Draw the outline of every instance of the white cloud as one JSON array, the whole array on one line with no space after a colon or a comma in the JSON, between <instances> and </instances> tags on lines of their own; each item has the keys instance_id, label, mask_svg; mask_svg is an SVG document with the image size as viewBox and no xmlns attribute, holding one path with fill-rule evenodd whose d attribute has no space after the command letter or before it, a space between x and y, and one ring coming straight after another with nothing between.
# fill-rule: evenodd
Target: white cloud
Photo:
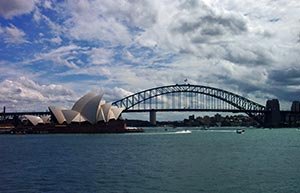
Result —
<instances>
[{"instance_id":1,"label":"white cloud","mask_svg":"<svg viewBox=\"0 0 300 193\"><path fill-rule=\"evenodd\" d=\"M75 95L73 91L61 85L49 84L51 85L41 85L26 77L21 77L18 79L12 80L6 79L1 82L0 83L1 88L0 93L0 106L6 106L8 111L42 111L47 110L47 106L53 105L53 103L58 104L68 104L69 102L74 100Z\"/></svg>"},{"instance_id":2,"label":"white cloud","mask_svg":"<svg viewBox=\"0 0 300 193\"><path fill-rule=\"evenodd\" d=\"M114 55L114 53L110 50L102 48L92 48L89 54L90 56L91 63L97 65L105 64L109 64L111 61Z\"/></svg>"},{"instance_id":3,"label":"white cloud","mask_svg":"<svg viewBox=\"0 0 300 193\"><path fill-rule=\"evenodd\" d=\"M48 51L50 52L37 54L33 60L28 62L44 61L44 60L48 61L52 61L54 65L65 66L66 66L71 69L77 69L79 68L76 63L73 62L76 61L77 61L77 54L86 50L86 48L83 48L73 44L66 46L62 46L58 48Z\"/></svg>"},{"instance_id":4,"label":"white cloud","mask_svg":"<svg viewBox=\"0 0 300 193\"><path fill-rule=\"evenodd\" d=\"M76 75L82 75L93 76L97 76L100 78L105 78L111 76L111 72L109 68L105 67L91 66L84 66L86 67L78 68L74 68L69 70L65 72L61 72L56 74L59 76ZM81 85L81 86L85 87L88 85L84 85L84 82L81 82L79 79L78 81Z\"/></svg>"},{"instance_id":5,"label":"white cloud","mask_svg":"<svg viewBox=\"0 0 300 193\"><path fill-rule=\"evenodd\" d=\"M112 46L116 43L129 47L128 45L144 46L154 50L155 58L148 58L132 50L124 50L122 58L136 65L129 65L123 61L119 62L117 66L105 67L110 72L104 75L108 80L102 81L104 85L120 84L123 88L135 92L155 86L178 83L187 77L191 83L208 85L226 89L258 101L264 101L269 97L288 98L276 92L282 91L289 96L290 91L269 84L271 78L268 74L277 68L283 69L290 66L298 66L297 60L299 32L297 13L299 5L298 1L290 1L285 5L285 1L262 1L254 3L250 1L188 1L184 2L178 1L147 1L143 4L127 2L118 3L102 1L103 3L92 7L86 4L78 13L77 18L73 17L74 24L71 29L76 29L78 34L84 34L84 27L79 25L83 18L90 16L96 20L100 18L93 26L103 26L106 30L111 23L110 28L117 39L107 35L110 31L102 32L106 33L100 36L94 35L98 33L95 29L86 28L96 33L90 36L94 39L111 42ZM161 65L167 67L162 69L153 66L154 60L169 54L175 54L175 61L162 61ZM116 21L118 25L123 25L122 30L118 30L114 25ZM91 40L85 37L73 36L79 39ZM109 24L102 21L114 21ZM138 27L137 31L131 30ZM289 83L282 81L284 85ZM101 21L101 25L97 23Z\"/></svg>"},{"instance_id":6,"label":"white cloud","mask_svg":"<svg viewBox=\"0 0 300 193\"><path fill-rule=\"evenodd\" d=\"M52 18L48 17L47 15L43 14L40 13L39 16L40 18L39 19L44 21L49 27L50 28L50 32L56 36L63 35L61 34L65 33L65 28L64 26L60 24L55 22L56 21L52 21ZM39 22L39 20L36 21Z\"/></svg>"},{"instance_id":7,"label":"white cloud","mask_svg":"<svg viewBox=\"0 0 300 193\"><path fill-rule=\"evenodd\" d=\"M296 92L298 88L294 79L289 79L293 74L290 69L297 69L299 65L300 38L299 13L300 3L295 0L287 1L281 0L271 1L267 0L255 2L248 0L243 1L235 0L230 1L216 0L193 0L189 1L173 0L118 1L102 0L87 1L81 0L71 0L57 3L48 0L37 3L37 8L32 8L31 11L15 13L9 16L8 10L5 17L9 18L26 13L33 12L32 16L37 25L45 27L50 31L40 31L38 40L30 42L38 43L43 48L34 54L34 59L27 59L23 64L40 65L37 71L44 67L44 73L54 71L52 78L68 76L69 82L76 81L72 86L89 89L103 84L105 88L112 87L120 88L133 92L161 85L181 83L186 77L190 83L208 85L222 88L244 95L248 95L262 101L264 97L275 96L287 99L292 91ZM0 33L6 43L20 43L30 41L29 36L30 31L24 31L12 24L7 27L0 27ZM75 81L76 77L84 77L87 79ZM68 67L61 72L59 67ZM115 94L108 88L109 93Z\"/></svg>"},{"instance_id":8,"label":"white cloud","mask_svg":"<svg viewBox=\"0 0 300 193\"><path fill-rule=\"evenodd\" d=\"M50 42L57 44L60 44L62 42L62 38L61 40L60 36L56 36L56 37L50 39Z\"/></svg>"},{"instance_id":9,"label":"white cloud","mask_svg":"<svg viewBox=\"0 0 300 193\"><path fill-rule=\"evenodd\" d=\"M67 8L71 12L71 17L66 22L67 27L69 27L69 32L70 36L76 39L80 40L97 41L101 41L106 42L110 44L126 44L130 43L131 39L131 35L128 30L126 26L119 20L111 15L105 15L107 10L107 8L103 6L106 3L102 1L68 1Z\"/></svg>"},{"instance_id":10,"label":"white cloud","mask_svg":"<svg viewBox=\"0 0 300 193\"><path fill-rule=\"evenodd\" d=\"M114 102L118 100L123 98L132 94L135 94L131 92L119 87L115 87L111 88L107 87L103 87L97 90L99 91L96 92L103 93L104 93L104 99L108 102Z\"/></svg>"},{"instance_id":11,"label":"white cloud","mask_svg":"<svg viewBox=\"0 0 300 193\"><path fill-rule=\"evenodd\" d=\"M0 0L0 15L5 18L8 19L10 19L14 17L19 15L26 14L30 13L34 8L36 0L25 0L27 1L21 0Z\"/></svg>"},{"instance_id":12,"label":"white cloud","mask_svg":"<svg viewBox=\"0 0 300 193\"><path fill-rule=\"evenodd\" d=\"M4 42L9 44L11 43L18 44L27 42L26 38L25 40L26 33L12 24L10 24L10 25L1 29L1 26L0 29L0 37L2 36L4 40Z\"/></svg>"},{"instance_id":13,"label":"white cloud","mask_svg":"<svg viewBox=\"0 0 300 193\"><path fill-rule=\"evenodd\" d=\"M45 0L43 6L45 8L49 9L53 9L53 5L51 1L49 0Z\"/></svg>"},{"instance_id":14,"label":"white cloud","mask_svg":"<svg viewBox=\"0 0 300 193\"><path fill-rule=\"evenodd\" d=\"M42 18L42 16L39 9L35 9L33 16L33 18L36 22L40 22L41 18Z\"/></svg>"}]
</instances>

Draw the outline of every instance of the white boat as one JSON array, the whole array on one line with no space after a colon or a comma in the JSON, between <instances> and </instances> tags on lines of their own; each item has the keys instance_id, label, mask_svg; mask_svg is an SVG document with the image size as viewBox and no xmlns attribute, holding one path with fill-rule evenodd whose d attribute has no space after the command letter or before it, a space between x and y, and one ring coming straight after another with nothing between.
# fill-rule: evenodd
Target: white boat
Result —
<instances>
[{"instance_id":1,"label":"white boat","mask_svg":"<svg viewBox=\"0 0 300 193\"><path fill-rule=\"evenodd\" d=\"M183 130L181 131L177 131L174 133L179 133L184 134L193 133L189 130Z\"/></svg>"},{"instance_id":2,"label":"white boat","mask_svg":"<svg viewBox=\"0 0 300 193\"><path fill-rule=\"evenodd\" d=\"M237 129L236 132L238 134L242 134L246 131L243 129Z\"/></svg>"}]
</instances>

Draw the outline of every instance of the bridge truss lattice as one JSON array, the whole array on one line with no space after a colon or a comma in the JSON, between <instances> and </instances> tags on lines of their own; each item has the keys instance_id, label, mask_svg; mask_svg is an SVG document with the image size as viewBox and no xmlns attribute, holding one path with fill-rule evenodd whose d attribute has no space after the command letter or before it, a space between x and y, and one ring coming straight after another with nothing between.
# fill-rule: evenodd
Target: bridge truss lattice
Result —
<instances>
[{"instance_id":1,"label":"bridge truss lattice","mask_svg":"<svg viewBox=\"0 0 300 193\"><path fill-rule=\"evenodd\" d=\"M262 121L262 116L265 111L265 107L244 97L222 89L205 86L185 84L180 85L176 84L176 85L163 86L149 89L133 94L115 102L112 104L114 105L125 108L124 112L136 112L159 111L204 111L227 112L243 112L247 114L252 118L261 123Z\"/></svg>"}]
</instances>

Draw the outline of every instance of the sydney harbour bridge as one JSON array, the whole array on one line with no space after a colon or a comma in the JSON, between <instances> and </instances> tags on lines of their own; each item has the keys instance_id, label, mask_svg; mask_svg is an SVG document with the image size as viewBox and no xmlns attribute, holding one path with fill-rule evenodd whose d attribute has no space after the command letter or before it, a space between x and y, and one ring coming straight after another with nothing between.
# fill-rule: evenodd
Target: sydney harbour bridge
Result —
<instances>
[{"instance_id":1,"label":"sydney harbour bridge","mask_svg":"<svg viewBox=\"0 0 300 193\"><path fill-rule=\"evenodd\" d=\"M156 123L156 112L177 111L191 111L214 112L230 112L239 113L237 112L245 113L260 124L263 124L263 118L266 111L265 106L261 105L246 98L228 91L216 88L206 86L186 84L177 85L172 85L153 88L136 93L114 102L113 105L125 108L124 112L150 112L150 123Z\"/></svg>"},{"instance_id":2,"label":"sydney harbour bridge","mask_svg":"<svg viewBox=\"0 0 300 193\"><path fill-rule=\"evenodd\" d=\"M183 84L163 86L149 89L136 93L114 102L113 101L112 105L125 108L124 113L137 112L150 112L150 122L155 124L156 120L156 112L186 111L213 112L221 112L244 113L256 121L260 126L269 126L276 125L280 119L280 114L292 114L295 112L289 111L280 111L278 101L274 100L268 101L266 106L257 103L244 97L222 89L211 87L198 85ZM49 114L49 112L23 112L21 113L0 113L0 116L19 116L27 114L38 115L42 115Z\"/></svg>"}]
</instances>

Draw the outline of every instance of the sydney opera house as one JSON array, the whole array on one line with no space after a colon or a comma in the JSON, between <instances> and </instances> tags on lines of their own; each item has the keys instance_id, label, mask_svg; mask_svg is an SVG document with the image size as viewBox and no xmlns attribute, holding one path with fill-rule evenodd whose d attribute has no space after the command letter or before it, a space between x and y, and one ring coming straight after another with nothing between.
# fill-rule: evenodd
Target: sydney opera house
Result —
<instances>
[{"instance_id":1,"label":"sydney opera house","mask_svg":"<svg viewBox=\"0 0 300 193\"><path fill-rule=\"evenodd\" d=\"M50 106L49 109L55 122L59 124L63 124L65 123L69 124L74 123L82 123L87 122L93 125L97 124L99 122L103 122L107 123L111 120L117 120L123 110L123 109L111 105L111 103L107 103L102 100L103 94L97 95L94 93L88 93L79 99L73 106L70 110L62 107Z\"/></svg>"},{"instance_id":2,"label":"sydney opera house","mask_svg":"<svg viewBox=\"0 0 300 193\"><path fill-rule=\"evenodd\" d=\"M63 107L53 106L49 106L50 115L41 117L37 116L29 115L24 115L22 122L22 127L26 129L26 133L107 133L130 132L134 131L138 132L142 131L137 129L138 130L127 129L124 121L120 119L120 115L124 109L114 106L110 103L106 102L102 100L103 94L88 93L82 97L77 101L75 103L71 109L67 109Z\"/></svg>"}]
</instances>

